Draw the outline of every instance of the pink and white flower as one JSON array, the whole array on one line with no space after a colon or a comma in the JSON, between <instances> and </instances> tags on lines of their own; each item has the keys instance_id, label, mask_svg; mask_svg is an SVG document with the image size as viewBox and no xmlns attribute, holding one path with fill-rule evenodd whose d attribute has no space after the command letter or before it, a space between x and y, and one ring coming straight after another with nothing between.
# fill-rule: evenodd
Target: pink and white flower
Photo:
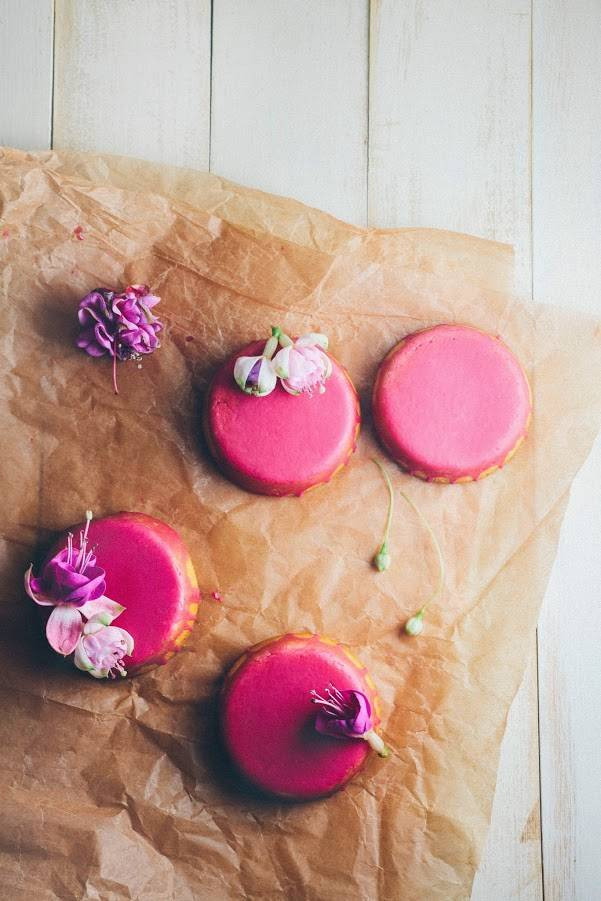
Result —
<instances>
[{"instance_id":1,"label":"pink and white flower","mask_svg":"<svg viewBox=\"0 0 601 901\"><path fill-rule=\"evenodd\" d=\"M80 532L79 545L74 547L73 535L69 532L67 547L60 551L45 564L40 577L33 576L33 564L26 571L24 581L26 592L38 606L54 607L46 623L46 634L52 649L65 656L73 652L83 632L84 620L97 616L107 625L126 608L104 595L106 589L105 570L97 564L94 548L88 549L88 534L92 513L87 510L85 529Z\"/></svg>"},{"instance_id":2,"label":"pink and white flower","mask_svg":"<svg viewBox=\"0 0 601 901\"><path fill-rule=\"evenodd\" d=\"M101 617L93 617L83 625L83 631L75 648L74 663L77 668L88 673L96 679L114 677L118 674L123 677L128 674L123 665L123 658L132 654L134 647L134 641L131 635L124 629L104 623Z\"/></svg>"},{"instance_id":3,"label":"pink and white flower","mask_svg":"<svg viewBox=\"0 0 601 901\"><path fill-rule=\"evenodd\" d=\"M273 364L277 375L281 380L282 386L289 394L298 395L303 393L312 394L316 390L320 393L325 392L325 382L330 376L332 372L332 363L326 351L328 346L328 340L325 335L317 333L309 333L299 338L294 342L287 336L282 334L279 339L282 347L274 357Z\"/></svg>"}]
</instances>

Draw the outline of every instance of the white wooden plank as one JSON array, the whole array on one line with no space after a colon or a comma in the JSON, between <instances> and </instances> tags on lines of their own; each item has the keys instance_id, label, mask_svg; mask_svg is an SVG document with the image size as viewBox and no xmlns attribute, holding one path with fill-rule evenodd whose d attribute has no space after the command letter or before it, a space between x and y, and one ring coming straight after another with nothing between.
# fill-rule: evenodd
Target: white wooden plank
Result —
<instances>
[{"instance_id":1,"label":"white wooden plank","mask_svg":"<svg viewBox=\"0 0 601 901\"><path fill-rule=\"evenodd\" d=\"M55 147L126 154L155 161L200 168L208 167L210 116L210 0L126 0L56 0L55 55L55 78L53 139Z\"/></svg>"},{"instance_id":2,"label":"white wooden plank","mask_svg":"<svg viewBox=\"0 0 601 901\"><path fill-rule=\"evenodd\" d=\"M425 4L419 0L378 0L373 5L371 30L369 175L369 224L382 227L423 226L447 228L514 243L517 251L518 289L526 296L530 291L529 77L530 69L530 0L465 0L461 3L451 0Z\"/></svg>"},{"instance_id":3,"label":"white wooden plank","mask_svg":"<svg viewBox=\"0 0 601 901\"><path fill-rule=\"evenodd\" d=\"M538 901L542 898L541 877L541 862L540 807L538 793L538 737L536 711L537 707L536 646L533 641L532 656L522 684L510 710L505 737L502 746L491 824L482 860L473 885L472 901Z\"/></svg>"},{"instance_id":4,"label":"white wooden plank","mask_svg":"<svg viewBox=\"0 0 601 901\"><path fill-rule=\"evenodd\" d=\"M369 158L369 224L376 226L431 226L455 229L515 244L517 288L526 297L531 291L530 199L530 0L506 0L501 5L493 0L472 0L459 4L450 0L425 5L419 0L379 0L372 4L371 31ZM537 901L542 897L536 666L530 665L512 708L502 748L492 822L485 852L473 889L473 900L510 899ZM532 654L535 661L536 643L533 636Z\"/></svg>"},{"instance_id":5,"label":"white wooden plank","mask_svg":"<svg viewBox=\"0 0 601 901\"><path fill-rule=\"evenodd\" d=\"M50 147L51 131L53 33L53 0L30 0L26 4L20 0L1 0L0 5L0 145L13 146L29 150L46 149Z\"/></svg>"},{"instance_id":6,"label":"white wooden plank","mask_svg":"<svg viewBox=\"0 0 601 901\"><path fill-rule=\"evenodd\" d=\"M601 730L601 671L599 664L601 558L598 550L601 545L601 440L597 442L587 464L575 482L562 531L560 547L540 623L539 664L542 818L545 895L548 901L597 901L601 891L601 857L599 853L599 821L601 813L601 758L598 747ZM533 27L533 218L534 290L537 299L585 310L601 318L601 59L601 6L597 0L535 0Z\"/></svg>"},{"instance_id":7,"label":"white wooden plank","mask_svg":"<svg viewBox=\"0 0 601 901\"><path fill-rule=\"evenodd\" d=\"M253 187L291 196L359 225L366 221L366 184L368 0L287 0L283 3L272 0L254 0L250 4L236 0L215 0L213 16L213 51L211 171Z\"/></svg>"}]
</instances>

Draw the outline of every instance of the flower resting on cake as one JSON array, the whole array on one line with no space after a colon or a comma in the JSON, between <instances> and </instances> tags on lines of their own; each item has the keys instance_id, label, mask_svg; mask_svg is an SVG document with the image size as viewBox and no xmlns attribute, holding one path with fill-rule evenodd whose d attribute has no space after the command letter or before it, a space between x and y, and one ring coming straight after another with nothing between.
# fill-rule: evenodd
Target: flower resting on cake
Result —
<instances>
[{"instance_id":1,"label":"flower resting on cake","mask_svg":"<svg viewBox=\"0 0 601 901\"><path fill-rule=\"evenodd\" d=\"M332 373L332 363L326 352L328 345L327 336L317 333L310 333L301 337L294 341L278 327L273 327L271 336L266 343L262 356L242 356L237 358L234 368L234 379L243 392L260 397L270 394L275 388L279 378L284 389L291 395L321 393L325 392L325 383ZM275 354L279 344L280 350Z\"/></svg>"},{"instance_id":2,"label":"flower resting on cake","mask_svg":"<svg viewBox=\"0 0 601 901\"><path fill-rule=\"evenodd\" d=\"M272 329L272 335L267 341L261 355L257 356L242 356L237 358L234 368L234 378L238 386L246 393L261 397L268 395L273 391L277 383L277 379L272 358L278 346L279 329Z\"/></svg>"},{"instance_id":3,"label":"flower resting on cake","mask_svg":"<svg viewBox=\"0 0 601 901\"><path fill-rule=\"evenodd\" d=\"M126 608L105 596L106 585L104 569L97 564L94 548L88 548L88 533L92 515L91 511L86 511L86 527L80 532L78 545L74 546L74 536L68 532L67 545L46 563L39 578L33 575L33 564L26 571L24 581L26 592L38 606L54 607L46 623L46 635L51 648L64 656L76 652L75 664L81 669L86 669L98 679L112 674L113 668L125 676L121 663L123 656L133 651L133 639L125 630L113 628L111 632L100 635L91 645L92 656L86 652L89 642L85 639L107 628ZM107 654L114 653L115 632L120 633L126 649L116 659L112 666L106 669ZM78 658L83 664L84 658L92 663L92 667L79 665ZM104 675L98 675L105 670Z\"/></svg>"},{"instance_id":4,"label":"flower resting on cake","mask_svg":"<svg viewBox=\"0 0 601 901\"><path fill-rule=\"evenodd\" d=\"M125 630L111 625L107 625L98 617L94 617L85 623L74 653L74 663L77 668L87 672L95 678L106 678L110 675L114 676L116 672L123 676L127 675L123 665L123 657L129 655L133 652L134 644L132 636Z\"/></svg>"},{"instance_id":5,"label":"flower resting on cake","mask_svg":"<svg viewBox=\"0 0 601 901\"><path fill-rule=\"evenodd\" d=\"M139 359L141 355L150 354L160 346L158 335L163 328L162 323L150 310L160 302L159 297L149 293L148 285L129 285L121 294L102 288L95 289L80 301L78 311L80 332L76 345L94 358L109 354L113 359L113 390L118 394L116 375L117 360L125 361L133 359Z\"/></svg>"},{"instance_id":6,"label":"flower resting on cake","mask_svg":"<svg viewBox=\"0 0 601 901\"><path fill-rule=\"evenodd\" d=\"M337 738L348 738L365 740L381 757L388 757L390 752L379 735L374 730L371 715L371 705L366 695L359 691L353 690L340 691L331 682L322 696L314 690L311 691L311 701L319 707L315 722L315 728L319 733Z\"/></svg>"},{"instance_id":7,"label":"flower resting on cake","mask_svg":"<svg viewBox=\"0 0 601 901\"><path fill-rule=\"evenodd\" d=\"M310 333L299 338L293 342L287 335L281 334L279 340L282 347L274 359L274 367L284 389L292 395L299 395L303 393L311 394L316 390L320 393L325 392L325 382L330 376L332 372L332 364L326 352L328 345L328 340L325 335L317 333Z\"/></svg>"}]
</instances>

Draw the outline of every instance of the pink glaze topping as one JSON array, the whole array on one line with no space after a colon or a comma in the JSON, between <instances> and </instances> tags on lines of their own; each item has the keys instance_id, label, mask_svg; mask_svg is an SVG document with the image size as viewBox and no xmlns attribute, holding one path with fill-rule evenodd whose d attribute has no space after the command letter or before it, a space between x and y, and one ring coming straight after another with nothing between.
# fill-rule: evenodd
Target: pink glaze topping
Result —
<instances>
[{"instance_id":1,"label":"pink glaze topping","mask_svg":"<svg viewBox=\"0 0 601 901\"><path fill-rule=\"evenodd\" d=\"M412 473L423 478L454 482L481 478L507 462L526 435L531 413L531 396L527 379L518 361L500 339L470 327L451 325L440 325L411 335L395 347L380 366L373 394L373 414L375 426L383 443L395 460Z\"/></svg>"},{"instance_id":2,"label":"pink glaze topping","mask_svg":"<svg viewBox=\"0 0 601 901\"><path fill-rule=\"evenodd\" d=\"M370 750L366 740L351 738L336 738L321 734L315 730L316 707L311 701L311 690L333 683L342 691L352 689L363 692L370 700L376 726L379 721L375 709L377 705L373 684L366 670L343 645L307 633L284 635L252 648L236 662L227 678L221 702L222 733L230 756L237 769L247 780L266 793L299 800L306 800L328 795L344 785L362 766Z\"/></svg>"},{"instance_id":3,"label":"pink glaze topping","mask_svg":"<svg viewBox=\"0 0 601 901\"><path fill-rule=\"evenodd\" d=\"M163 663L180 648L193 625L198 607L199 595L197 581L189 554L178 533L163 522L144 514L123 512L109 517L92 520L89 529L90 544L96 546L95 552L98 563L106 572L106 596L127 608L114 620L113 625L126 630L134 638L134 649L132 655L123 659L128 672L151 663ZM62 535L50 556L60 547L66 545L67 537ZM74 526L71 530L76 536L82 526Z\"/></svg>"},{"instance_id":4,"label":"pink glaze topping","mask_svg":"<svg viewBox=\"0 0 601 901\"><path fill-rule=\"evenodd\" d=\"M268 396L258 397L243 393L233 379L234 362L238 356L252 356L261 353L265 342L255 342L239 351L218 369L209 389L205 411L205 431L210 448L218 464L228 477L246 489L257 493L280 496L297 495L317 484L328 481L348 460L354 449L360 421L359 400L345 369L332 358L332 373L326 384L326 392L291 396L279 383Z\"/></svg>"}]
</instances>

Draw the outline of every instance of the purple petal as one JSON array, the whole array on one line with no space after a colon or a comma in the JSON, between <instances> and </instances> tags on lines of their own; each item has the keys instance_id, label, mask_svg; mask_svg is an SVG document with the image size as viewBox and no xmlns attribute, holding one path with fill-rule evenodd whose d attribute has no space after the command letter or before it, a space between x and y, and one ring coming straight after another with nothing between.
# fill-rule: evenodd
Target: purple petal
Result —
<instances>
[{"instance_id":1,"label":"purple petal","mask_svg":"<svg viewBox=\"0 0 601 901\"><path fill-rule=\"evenodd\" d=\"M101 347L105 347L109 352L112 351L113 341L113 336L108 333L106 326L102 323L97 323L94 328L95 339Z\"/></svg>"},{"instance_id":2,"label":"purple petal","mask_svg":"<svg viewBox=\"0 0 601 901\"><path fill-rule=\"evenodd\" d=\"M350 690L343 692L346 700L353 700L355 705L355 709L352 720L352 728L355 733L361 735L370 730L373 725L371 719L371 705L366 695L358 691Z\"/></svg>"},{"instance_id":3,"label":"purple petal","mask_svg":"<svg viewBox=\"0 0 601 901\"><path fill-rule=\"evenodd\" d=\"M79 585L65 597L65 603L70 603L79 606L87 602L93 601L103 596L106 589L105 572L102 568L96 567L94 570L96 574L91 577L89 567L86 571L86 582Z\"/></svg>"},{"instance_id":4,"label":"purple petal","mask_svg":"<svg viewBox=\"0 0 601 901\"><path fill-rule=\"evenodd\" d=\"M46 597L41 591L41 580L37 579L32 576L32 564L26 572L24 578L24 584L25 590L29 597L37 604L43 606L54 606L55 602L50 598Z\"/></svg>"},{"instance_id":5,"label":"purple petal","mask_svg":"<svg viewBox=\"0 0 601 901\"><path fill-rule=\"evenodd\" d=\"M259 358L253 366L250 371L247 377L246 384L247 387L257 387L262 363L262 358Z\"/></svg>"},{"instance_id":6,"label":"purple petal","mask_svg":"<svg viewBox=\"0 0 601 901\"><path fill-rule=\"evenodd\" d=\"M358 738L361 737L350 728L347 720L341 719L335 719L320 711L316 716L315 725L315 730L322 734L337 738Z\"/></svg>"},{"instance_id":7,"label":"purple petal","mask_svg":"<svg viewBox=\"0 0 601 901\"><path fill-rule=\"evenodd\" d=\"M46 635L50 645L57 652L66 656L73 652L83 631L83 620L77 608L71 606L59 605L54 608L48 620L46 627Z\"/></svg>"},{"instance_id":8,"label":"purple petal","mask_svg":"<svg viewBox=\"0 0 601 901\"><path fill-rule=\"evenodd\" d=\"M315 726L317 732L339 738L360 738L374 727L371 718L371 705L366 695L361 692L353 690L346 690L338 693L343 697L340 701L341 709L345 711L343 716L338 717L329 712L327 707L321 707L316 717Z\"/></svg>"}]
</instances>

